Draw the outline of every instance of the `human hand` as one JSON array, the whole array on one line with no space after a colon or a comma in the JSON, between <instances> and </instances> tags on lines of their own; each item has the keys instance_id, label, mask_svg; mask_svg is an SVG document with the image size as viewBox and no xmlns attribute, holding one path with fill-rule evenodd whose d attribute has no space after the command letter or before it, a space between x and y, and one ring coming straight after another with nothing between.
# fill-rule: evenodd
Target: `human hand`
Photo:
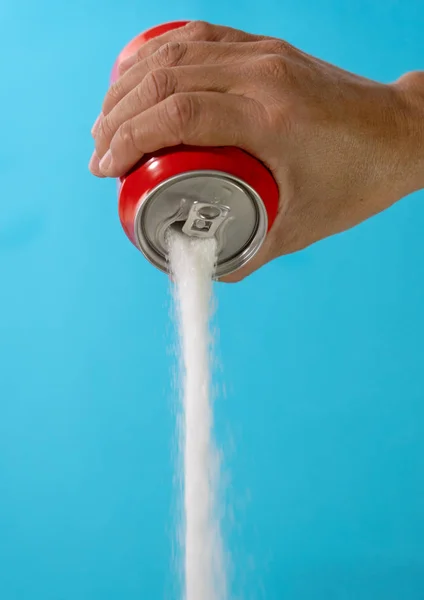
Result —
<instances>
[{"instance_id":1,"label":"human hand","mask_svg":"<svg viewBox=\"0 0 424 600\"><path fill-rule=\"evenodd\" d=\"M423 185L423 117L422 74L410 75L391 85L385 85L362 78L305 54L281 40L251 35L240 31L193 21L186 26L169 32L143 45L136 54L122 65L121 76L108 92L104 101L102 113L93 130L96 148L89 167L96 176L121 177L146 153L181 144L201 146L238 146L261 160L273 173L280 190L280 207L278 216L261 249L251 262L226 280L237 281L277 256L299 250L321 239L348 229L382 210Z\"/></svg>"}]
</instances>

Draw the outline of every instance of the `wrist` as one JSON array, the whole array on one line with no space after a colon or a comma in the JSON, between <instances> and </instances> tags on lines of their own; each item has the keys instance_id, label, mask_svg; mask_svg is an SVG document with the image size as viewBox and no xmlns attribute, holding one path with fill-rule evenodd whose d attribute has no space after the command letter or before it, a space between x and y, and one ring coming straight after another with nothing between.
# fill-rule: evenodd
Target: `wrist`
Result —
<instances>
[{"instance_id":1,"label":"wrist","mask_svg":"<svg viewBox=\"0 0 424 600\"><path fill-rule=\"evenodd\" d=\"M404 174L405 195L424 188L424 72L416 72L405 75L393 85L397 98L397 117L400 142L399 148L404 152L403 168Z\"/></svg>"}]
</instances>

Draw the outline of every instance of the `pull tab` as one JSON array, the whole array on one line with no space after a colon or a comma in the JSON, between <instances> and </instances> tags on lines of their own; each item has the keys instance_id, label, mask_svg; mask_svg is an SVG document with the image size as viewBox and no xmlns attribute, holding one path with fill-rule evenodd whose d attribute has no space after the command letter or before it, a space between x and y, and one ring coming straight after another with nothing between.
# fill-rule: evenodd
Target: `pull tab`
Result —
<instances>
[{"instance_id":1,"label":"pull tab","mask_svg":"<svg viewBox=\"0 0 424 600\"><path fill-rule=\"evenodd\" d=\"M182 232L187 235L192 237L209 238L215 236L218 230L227 218L231 208L223 205L204 203L195 201L192 205L186 220L182 228Z\"/></svg>"}]
</instances>

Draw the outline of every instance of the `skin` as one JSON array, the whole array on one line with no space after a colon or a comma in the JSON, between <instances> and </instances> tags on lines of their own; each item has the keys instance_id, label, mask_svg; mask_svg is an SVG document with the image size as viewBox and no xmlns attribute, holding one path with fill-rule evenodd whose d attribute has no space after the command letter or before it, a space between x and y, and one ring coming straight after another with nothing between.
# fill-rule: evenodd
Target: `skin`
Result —
<instances>
[{"instance_id":1,"label":"skin","mask_svg":"<svg viewBox=\"0 0 424 600\"><path fill-rule=\"evenodd\" d=\"M101 112L92 130L96 148L88 167L97 177L116 177L124 175L144 154L180 144L203 146L238 146L260 159L273 173L280 189L280 204L278 216L260 251L250 263L226 280L239 281L269 261L279 256L300 250L322 239L346 230L382 211L409 194L424 187L424 72L409 73L389 86L365 79L308 55L279 39L258 36L201 22L193 22L186 26L163 35L147 43L121 66L120 78L107 92Z\"/></svg>"}]
</instances>

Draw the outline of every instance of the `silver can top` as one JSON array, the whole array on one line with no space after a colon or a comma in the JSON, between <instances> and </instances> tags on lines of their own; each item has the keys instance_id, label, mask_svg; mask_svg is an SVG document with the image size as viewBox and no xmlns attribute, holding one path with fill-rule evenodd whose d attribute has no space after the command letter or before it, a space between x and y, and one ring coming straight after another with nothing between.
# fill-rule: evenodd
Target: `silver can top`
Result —
<instances>
[{"instance_id":1,"label":"silver can top","mask_svg":"<svg viewBox=\"0 0 424 600\"><path fill-rule=\"evenodd\" d=\"M217 240L217 261L215 278L223 277L235 271L248 262L256 253L265 239L268 222L266 209L259 195L243 181L228 174L217 171L192 171L169 179L158 186L140 203L135 220L135 234L138 247L152 264L163 271L168 272L167 253L167 235L169 228L176 229L189 236L204 238L215 236Z\"/></svg>"}]
</instances>

